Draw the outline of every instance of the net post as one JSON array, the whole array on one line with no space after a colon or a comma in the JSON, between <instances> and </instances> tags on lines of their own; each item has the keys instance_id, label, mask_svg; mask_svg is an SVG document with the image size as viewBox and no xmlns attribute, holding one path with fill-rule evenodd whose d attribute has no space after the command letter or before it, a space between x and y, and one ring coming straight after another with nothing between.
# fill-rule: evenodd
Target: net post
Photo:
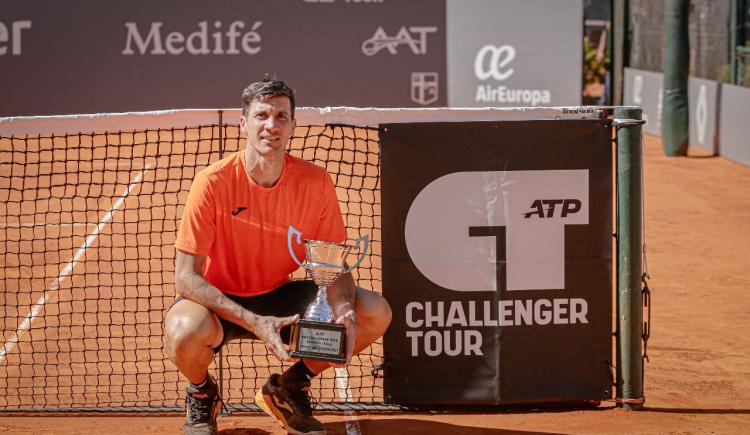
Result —
<instances>
[{"instance_id":1,"label":"net post","mask_svg":"<svg viewBox=\"0 0 750 435\"><path fill-rule=\"evenodd\" d=\"M610 37L613 45L611 53L611 66L610 70L611 78L610 84L611 88L611 99L610 103L615 105L622 104L624 90L623 83L624 68L629 65L629 58L630 46L628 37L629 31L629 0L610 0L610 5L612 16L612 24Z\"/></svg>"},{"instance_id":2,"label":"net post","mask_svg":"<svg viewBox=\"0 0 750 435\"><path fill-rule=\"evenodd\" d=\"M748 9L748 0L731 0L730 13L730 84L741 86L746 79L744 75L746 64L744 61L740 62L739 58L743 53L747 55L747 51L740 51L747 48L745 42L749 36L745 27L745 14Z\"/></svg>"},{"instance_id":3,"label":"net post","mask_svg":"<svg viewBox=\"0 0 750 435\"><path fill-rule=\"evenodd\" d=\"M224 399L224 372L223 359L224 361L223 347L219 350L218 357L218 365L217 369L218 375L218 384L219 396L221 399L221 403L220 414L223 416L228 416L232 414L226 403Z\"/></svg>"},{"instance_id":4,"label":"net post","mask_svg":"<svg viewBox=\"0 0 750 435\"><path fill-rule=\"evenodd\" d=\"M223 399L224 397L224 371L223 362L224 358L223 347L218 351L218 383L219 395L222 399L221 404L221 415L227 416L231 414L231 413ZM224 138L223 110L218 110L218 131L219 153L219 160L223 159L224 149L225 149Z\"/></svg>"},{"instance_id":5,"label":"net post","mask_svg":"<svg viewBox=\"0 0 750 435\"><path fill-rule=\"evenodd\" d=\"M224 137L223 110L218 110L218 121L219 129L218 133L219 149L219 160L223 159L223 157L225 146L224 141Z\"/></svg>"},{"instance_id":6,"label":"net post","mask_svg":"<svg viewBox=\"0 0 750 435\"><path fill-rule=\"evenodd\" d=\"M618 126L616 133L617 163L617 214L616 223L617 245L617 274L616 373L617 403L625 409L638 410L642 409L644 396L643 385L642 335L642 294L641 290L642 276L642 172L641 135L641 123L629 122ZM642 120L642 109L629 107L615 109L615 119Z\"/></svg>"}]
</instances>

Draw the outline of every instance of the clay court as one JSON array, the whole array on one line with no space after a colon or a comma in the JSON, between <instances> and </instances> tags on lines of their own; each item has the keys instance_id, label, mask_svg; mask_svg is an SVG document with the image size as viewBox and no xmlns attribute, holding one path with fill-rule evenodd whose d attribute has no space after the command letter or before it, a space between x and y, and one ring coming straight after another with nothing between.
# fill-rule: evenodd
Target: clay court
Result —
<instances>
[{"instance_id":1,"label":"clay court","mask_svg":"<svg viewBox=\"0 0 750 435\"><path fill-rule=\"evenodd\" d=\"M745 290L750 287L750 231L749 168L723 158L707 156L695 148L687 158L664 158L659 138L645 137L645 196L647 256L652 288L652 323L645 374L646 410L638 412L617 409L612 401L589 410L507 409L492 413L324 412L320 416L331 434L344 434L358 426L361 434L400 433L529 434L533 433L654 434L745 433L750 424L750 358L748 354L750 318ZM171 288L154 295L154 289L174 278L169 273L169 235L174 232L175 215L169 216L167 210L179 211L181 190L187 191L188 183L170 181L165 191L172 195L149 195L147 204L134 192L142 178L157 186L161 179L184 180L177 167L158 161L185 151L174 149L146 153L144 148L132 167L111 169L116 179L100 180L102 192L59 192L56 196L77 197L76 201L108 201L72 209L108 210L129 185L133 190L97 237L98 242L133 247L120 250L88 249L78 268L87 268L91 275L78 271L68 279L61 279L60 268L71 258L50 260L47 251L75 253L92 230L91 225L71 225L76 222L101 222L103 216L57 216L69 226L20 228L16 231L31 231L30 257L15 265L4 255L6 282L18 273L18 283L41 275L30 268L48 265L42 276L56 278L54 313L41 314L19 338L16 350L4 354L4 405L9 408L28 407L32 397L55 406L92 407L92 402L109 400L132 408L178 403L182 384L161 354L159 311L171 301ZM133 413L99 414L88 412L59 414L5 413L0 432L18 433L86 433L178 433L184 416L177 413ZM378 347L358 361L346 386L331 374L320 383L317 394L330 401L376 401L383 388L363 372L377 362L382 352ZM239 354L261 354L239 346L225 361L233 370L225 398L239 400L254 393L254 379L281 367L264 355L243 366ZM219 419L220 434L262 434L283 432L268 418L257 413L237 412ZM9 287L3 294L4 322L17 322L15 310L29 309L51 284L35 278L38 292L23 296ZM54 200L7 214L27 217L44 211L54 217ZM376 288L379 283L379 257L375 256L364 270L366 284ZM185 161L198 166L215 157L200 147ZM361 210L362 205L342 205L359 222L364 214L379 216L379 210ZM73 296L91 284L112 290L110 295ZM98 375L94 381L77 378L79 368L95 368ZM338 183L366 193L366 186L342 178ZM353 160L351 171L367 171L367 161ZM36 181L51 189L65 182L53 179ZM63 331L56 322L70 324L63 336L41 336ZM25 185L16 195L28 195L37 186ZM145 387L151 390L146 405L140 392ZM128 242L129 233L149 236ZM359 225L370 227L379 225L376 219ZM86 340L100 340L92 348ZM252 365L266 365L256 372ZM16 330L5 324L3 330ZM13 397L11 390L23 393Z\"/></svg>"}]
</instances>

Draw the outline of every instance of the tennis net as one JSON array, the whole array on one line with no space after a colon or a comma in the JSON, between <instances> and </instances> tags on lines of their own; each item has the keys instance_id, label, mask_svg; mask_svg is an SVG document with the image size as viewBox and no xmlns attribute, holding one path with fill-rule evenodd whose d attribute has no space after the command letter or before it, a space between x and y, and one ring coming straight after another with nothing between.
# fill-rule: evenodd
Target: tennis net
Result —
<instances>
[{"instance_id":1,"label":"tennis net","mask_svg":"<svg viewBox=\"0 0 750 435\"><path fill-rule=\"evenodd\" d=\"M237 125L239 110L187 111L59 117L0 118L0 329L3 335L0 350L0 411L166 411L183 409L185 380L162 353L163 315L174 299L174 241L188 191L195 174L209 164L245 147ZM477 110L341 109L298 109L298 127L288 152L324 167L332 174L351 241L367 233L372 241L369 255L354 273L359 286L382 292L378 125L392 122L521 119L560 117L560 111L552 109ZM363 409L385 407L381 374L383 359L382 340L354 358L347 370L328 370L314 381L313 392L325 409ZM271 373L285 369L258 341L242 340L228 344L211 367L220 382L225 405L231 410L255 410L253 395Z\"/></svg>"},{"instance_id":2,"label":"tennis net","mask_svg":"<svg viewBox=\"0 0 750 435\"><path fill-rule=\"evenodd\" d=\"M162 317L174 298L174 240L189 187L195 174L205 166L245 146L235 120L216 111L214 124L134 130L128 129L3 135L0 139L0 244L3 273L0 283L0 327L4 344L0 351L0 409L65 409L162 410L182 407L184 382L162 352ZM367 233L373 241L371 253L355 273L359 285L380 291L379 177L377 129L341 125L308 125L299 127L288 152L328 168L334 179L351 239ZM228 344L214 365L215 375L221 378L225 403L231 407L252 407L252 396L270 373L282 370L281 364L260 345L249 340ZM357 357L347 373L328 371L315 383L315 394L323 402L382 403L382 383L371 374L382 360L382 345L378 343Z\"/></svg>"}]
</instances>

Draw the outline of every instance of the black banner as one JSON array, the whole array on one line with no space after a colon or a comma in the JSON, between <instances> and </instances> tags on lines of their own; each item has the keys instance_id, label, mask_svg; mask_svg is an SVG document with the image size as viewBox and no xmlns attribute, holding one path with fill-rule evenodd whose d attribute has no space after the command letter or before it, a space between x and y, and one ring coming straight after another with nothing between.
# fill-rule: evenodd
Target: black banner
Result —
<instances>
[{"instance_id":1,"label":"black banner","mask_svg":"<svg viewBox=\"0 0 750 435\"><path fill-rule=\"evenodd\" d=\"M466 123L380 125L382 168L383 292L393 308L394 320L384 339L386 401L399 404L466 405L593 401L611 397L612 299L612 148L609 128L595 120L556 120Z\"/></svg>"}]
</instances>

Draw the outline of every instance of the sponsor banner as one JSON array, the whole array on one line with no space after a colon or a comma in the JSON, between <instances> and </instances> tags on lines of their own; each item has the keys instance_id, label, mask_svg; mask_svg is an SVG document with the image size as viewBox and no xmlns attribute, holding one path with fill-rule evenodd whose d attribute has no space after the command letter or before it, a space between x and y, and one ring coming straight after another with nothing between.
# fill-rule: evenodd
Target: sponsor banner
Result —
<instances>
[{"instance_id":1,"label":"sponsor banner","mask_svg":"<svg viewBox=\"0 0 750 435\"><path fill-rule=\"evenodd\" d=\"M717 154L717 130L718 110L719 84L715 81L691 77L689 78L688 87L689 111L690 115L689 124L689 145L699 147L714 154Z\"/></svg>"},{"instance_id":2,"label":"sponsor banner","mask_svg":"<svg viewBox=\"0 0 750 435\"><path fill-rule=\"evenodd\" d=\"M750 113L750 88L723 84L721 88L720 117L720 136L721 140L720 155L750 167L750 143L748 139L750 135L750 123L748 123L748 113Z\"/></svg>"},{"instance_id":3,"label":"sponsor banner","mask_svg":"<svg viewBox=\"0 0 750 435\"><path fill-rule=\"evenodd\" d=\"M583 6L581 0L447 0L448 104L453 107L533 106L580 105L581 99Z\"/></svg>"},{"instance_id":4,"label":"sponsor banner","mask_svg":"<svg viewBox=\"0 0 750 435\"><path fill-rule=\"evenodd\" d=\"M629 68L625 68L624 78L624 93L623 98L625 106L638 106L642 108L643 112L643 118L647 123L642 127L645 133L661 136L661 114L663 102L663 74L654 72L640 70Z\"/></svg>"},{"instance_id":5,"label":"sponsor banner","mask_svg":"<svg viewBox=\"0 0 750 435\"><path fill-rule=\"evenodd\" d=\"M393 309L393 322L384 339L385 369L384 392L387 401L404 404L489 404L599 400L610 397L612 380L607 361L611 361L612 278L612 160L609 128L597 120L390 124L380 126L382 172L383 290Z\"/></svg>"},{"instance_id":6,"label":"sponsor banner","mask_svg":"<svg viewBox=\"0 0 750 435\"><path fill-rule=\"evenodd\" d=\"M299 106L425 107L446 105L445 58L445 9L442 0L410 0L408 7L396 0L317 0L255 0L250 2L183 0L146 1L14 0L3 2L0 35L0 116L44 115L138 111L185 108L239 107L243 87L267 74L287 80L297 91Z\"/></svg>"}]
</instances>

